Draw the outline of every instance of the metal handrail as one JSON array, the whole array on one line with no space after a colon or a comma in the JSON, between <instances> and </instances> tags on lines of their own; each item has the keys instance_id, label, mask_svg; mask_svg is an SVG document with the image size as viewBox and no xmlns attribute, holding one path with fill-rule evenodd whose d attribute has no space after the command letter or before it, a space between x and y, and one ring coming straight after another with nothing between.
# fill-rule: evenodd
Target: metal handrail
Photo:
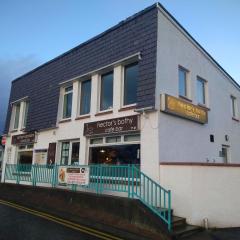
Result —
<instances>
[{"instance_id":1,"label":"metal handrail","mask_svg":"<svg viewBox=\"0 0 240 240\"><path fill-rule=\"evenodd\" d=\"M141 171L139 165L114 165L92 164L90 165L71 165L71 167L89 167L90 171L89 181L89 185L85 186L79 186L72 184L72 190L84 189L88 189L100 194L106 191L121 192L127 193L129 198L137 198L145 205L161 218L168 226L170 232L172 224L171 207L171 191L164 188L159 184ZM13 180L18 184L21 182L30 182L34 186L40 183L49 184L53 187L58 187L58 168L65 165L40 165L36 164L32 165L28 164L6 164L4 177L4 181L9 180Z\"/></svg>"}]
</instances>

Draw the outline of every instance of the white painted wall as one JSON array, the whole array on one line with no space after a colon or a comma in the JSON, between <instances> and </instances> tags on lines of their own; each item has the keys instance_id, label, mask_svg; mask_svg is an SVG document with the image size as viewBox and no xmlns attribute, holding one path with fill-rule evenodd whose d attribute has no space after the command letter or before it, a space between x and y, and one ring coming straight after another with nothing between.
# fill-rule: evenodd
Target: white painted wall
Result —
<instances>
[{"instance_id":1,"label":"white painted wall","mask_svg":"<svg viewBox=\"0 0 240 240\"><path fill-rule=\"evenodd\" d=\"M168 189L171 189L172 197L172 207L174 210L174 215L179 216L186 217L188 223L201 226L203 225L203 219L208 217L209 227L239 227L240 219L240 207L239 203L240 199L240 193L239 189L240 181L240 167L206 166L195 166L187 165L189 166L171 165L160 165L160 181L162 185Z\"/></svg>"},{"instance_id":2,"label":"white painted wall","mask_svg":"<svg viewBox=\"0 0 240 240\"><path fill-rule=\"evenodd\" d=\"M196 97L196 77L199 76L208 81L208 85L209 115L209 120L207 124L203 125L160 112L159 123L159 153L161 162L206 162L207 158L211 162L222 162L223 158L218 156L221 150L222 144L230 145L231 163L240 163L240 123L232 119L230 94L237 96L238 108L240 105L240 91L191 41L166 17L166 14L159 10L158 21L158 37L157 60L156 100L156 108L160 111L160 93L166 93L173 96L178 97L178 66L180 65L189 70L191 96L193 104L197 104ZM215 139L214 143L210 143L210 134L214 134ZM229 141L225 142L225 135L229 135Z\"/></svg>"},{"instance_id":3,"label":"white painted wall","mask_svg":"<svg viewBox=\"0 0 240 240\"><path fill-rule=\"evenodd\" d=\"M80 153L79 164L88 164L88 138L83 135L84 123L109 119L133 115L138 114L133 110L118 111L122 108L123 84L123 68L121 64L114 66L113 103L113 113L96 116L99 111L99 88L100 74L95 73L91 76L92 82L91 110L88 118L76 120L78 113L80 94L80 89L81 85L79 81L73 81L73 95L72 114L71 121L62 123L58 121L61 117L60 112L58 115L57 126L55 129L40 131L37 134L37 141L34 145L34 149L47 149L50 143L57 142L56 161L59 162L60 158L60 142L64 140L71 140L80 139ZM141 169L157 181L159 181L159 158L158 137L159 133L157 130L159 112L152 112L145 115L146 116L141 115L140 119L141 149ZM13 134L20 134L24 132L19 131L15 133L10 133L7 139L6 150L8 147L12 149L11 159L7 163L16 163L17 147L11 145L11 139ZM62 104L60 98L59 105L59 111L60 111ZM5 153L5 164L7 157Z\"/></svg>"}]
</instances>

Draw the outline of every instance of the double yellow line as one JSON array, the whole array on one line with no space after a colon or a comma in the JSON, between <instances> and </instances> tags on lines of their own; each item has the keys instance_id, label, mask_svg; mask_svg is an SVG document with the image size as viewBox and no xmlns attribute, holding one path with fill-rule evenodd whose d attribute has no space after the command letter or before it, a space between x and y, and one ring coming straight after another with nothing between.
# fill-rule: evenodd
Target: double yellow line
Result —
<instances>
[{"instance_id":1,"label":"double yellow line","mask_svg":"<svg viewBox=\"0 0 240 240\"><path fill-rule=\"evenodd\" d=\"M100 239L109 240L124 240L122 239L117 237L100 231L84 226L78 224L61 218L57 217L41 212L28 208L25 207L17 204L2 200L0 200L0 204L8 206L33 215L43 218L48 220L62 225L69 228L79 231L98 238Z\"/></svg>"}]
</instances>

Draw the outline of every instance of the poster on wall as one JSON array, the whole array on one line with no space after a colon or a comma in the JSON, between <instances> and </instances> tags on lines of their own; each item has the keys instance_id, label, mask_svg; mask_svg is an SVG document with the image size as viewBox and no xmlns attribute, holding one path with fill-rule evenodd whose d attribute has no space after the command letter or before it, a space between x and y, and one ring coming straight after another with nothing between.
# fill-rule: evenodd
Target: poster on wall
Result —
<instances>
[{"instance_id":1,"label":"poster on wall","mask_svg":"<svg viewBox=\"0 0 240 240\"><path fill-rule=\"evenodd\" d=\"M34 151L34 160L35 164L46 164L47 158L47 149L37 149L35 150Z\"/></svg>"},{"instance_id":2,"label":"poster on wall","mask_svg":"<svg viewBox=\"0 0 240 240\"><path fill-rule=\"evenodd\" d=\"M60 166L58 170L58 183L61 185L73 184L80 185L88 185L89 183L89 167L70 167Z\"/></svg>"}]
</instances>

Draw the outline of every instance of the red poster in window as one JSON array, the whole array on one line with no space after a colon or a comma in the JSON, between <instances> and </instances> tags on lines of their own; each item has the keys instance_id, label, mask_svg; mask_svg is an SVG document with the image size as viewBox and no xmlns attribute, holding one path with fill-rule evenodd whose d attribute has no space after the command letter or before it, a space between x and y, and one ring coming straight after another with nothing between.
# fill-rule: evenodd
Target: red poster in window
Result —
<instances>
[{"instance_id":1,"label":"red poster in window","mask_svg":"<svg viewBox=\"0 0 240 240\"><path fill-rule=\"evenodd\" d=\"M2 145L5 145L6 143L6 138L7 137L3 136L1 142Z\"/></svg>"}]
</instances>

